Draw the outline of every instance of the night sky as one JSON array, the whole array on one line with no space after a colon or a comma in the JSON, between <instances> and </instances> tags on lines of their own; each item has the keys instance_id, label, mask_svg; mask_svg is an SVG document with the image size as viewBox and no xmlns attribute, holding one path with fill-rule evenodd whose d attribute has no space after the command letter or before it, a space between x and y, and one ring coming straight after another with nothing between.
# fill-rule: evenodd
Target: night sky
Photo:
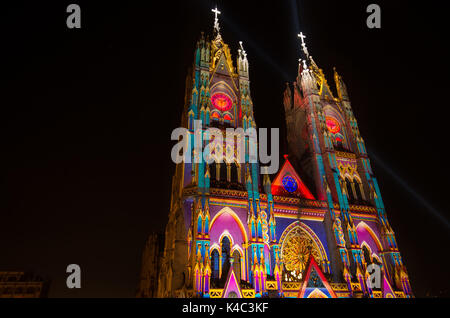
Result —
<instances>
[{"instance_id":1,"label":"night sky","mask_svg":"<svg viewBox=\"0 0 450 318\"><path fill-rule=\"evenodd\" d=\"M216 1L148 1L141 3L98 1L31 1L27 3L2 4L1 23L2 60L1 127L2 132L0 190L0 270L30 270L52 280L49 297L134 297L138 282L142 252L147 236L153 231L163 233L169 209L171 180L174 168L170 158L170 132L180 125L187 72L193 61L194 48L201 31L212 34L214 16L210 11ZM437 6L400 1L256 1L228 0L218 2L222 37L230 46L235 61L239 40L243 41L249 57L251 88L258 127L279 127L284 139L285 129L282 95L286 82L295 80L300 49L297 33L304 31L310 54L328 76L328 82L334 90L332 71L334 65L346 82L354 111L370 154L390 220L416 296L450 296L448 268L450 236L448 198L448 139L446 110L448 106L449 52L445 30L446 12ZM377 2L382 8L382 30L369 30L365 25L367 4ZM70 290L65 287L66 267L70 263L80 264L82 272L82 289ZM82 28L69 30L66 26L66 6L74 2L81 6ZM287 150L287 143L281 140L281 154Z\"/></svg>"}]
</instances>

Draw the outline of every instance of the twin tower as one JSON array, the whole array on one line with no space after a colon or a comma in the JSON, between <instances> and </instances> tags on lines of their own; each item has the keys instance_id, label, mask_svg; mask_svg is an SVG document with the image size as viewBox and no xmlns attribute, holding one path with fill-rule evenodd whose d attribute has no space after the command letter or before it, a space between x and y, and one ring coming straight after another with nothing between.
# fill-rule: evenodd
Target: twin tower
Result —
<instances>
[{"instance_id":1,"label":"twin tower","mask_svg":"<svg viewBox=\"0 0 450 318\"><path fill-rule=\"evenodd\" d=\"M220 12L215 8L214 33L211 40L202 35L195 50L193 68L187 77L185 102L181 125L188 130L186 144L192 144L196 134L206 134L207 128L214 127L223 132L224 138L211 141L213 157L223 155L227 160L209 163L202 160L178 163L172 181L172 192L168 222L163 236L151 235L144 250L141 279L137 297L191 297L222 298L282 297L321 298L352 297L395 298L412 297L408 275L398 248L394 232L388 221L380 190L372 169L343 80L335 71L334 77L338 96L333 95L322 71L309 55L301 33L301 38L305 59L299 62L297 80L292 84L288 84L282 98L285 110L289 153L276 175L260 175L260 165L249 160L246 152L245 161L239 160L239 148L232 149L225 144L226 128L255 128L254 106L250 91L249 64L242 42L234 65L229 48L222 38L217 16ZM194 129L197 120L202 120L202 127Z\"/></svg>"}]
</instances>

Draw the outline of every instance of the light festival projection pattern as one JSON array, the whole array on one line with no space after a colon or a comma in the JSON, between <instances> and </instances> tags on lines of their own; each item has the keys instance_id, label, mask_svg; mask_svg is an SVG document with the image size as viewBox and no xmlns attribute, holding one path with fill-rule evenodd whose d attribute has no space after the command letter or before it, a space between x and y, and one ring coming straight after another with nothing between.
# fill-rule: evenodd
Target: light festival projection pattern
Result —
<instances>
[{"instance_id":1,"label":"light festival projection pattern","mask_svg":"<svg viewBox=\"0 0 450 318\"><path fill-rule=\"evenodd\" d=\"M222 112L230 110L232 107L232 99L225 94L221 93L216 93L211 97L211 101L214 107L218 110Z\"/></svg>"},{"instance_id":2,"label":"light festival projection pattern","mask_svg":"<svg viewBox=\"0 0 450 318\"><path fill-rule=\"evenodd\" d=\"M298 185L295 179L292 177L288 175L286 175L283 179L282 181L284 189L290 193L292 193L296 191L298 187Z\"/></svg>"}]
</instances>

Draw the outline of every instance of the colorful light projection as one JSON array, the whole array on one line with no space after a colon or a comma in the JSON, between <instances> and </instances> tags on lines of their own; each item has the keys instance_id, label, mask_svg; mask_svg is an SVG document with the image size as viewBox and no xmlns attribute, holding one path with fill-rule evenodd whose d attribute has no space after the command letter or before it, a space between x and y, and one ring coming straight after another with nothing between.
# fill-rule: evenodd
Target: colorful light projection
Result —
<instances>
[{"instance_id":1,"label":"colorful light projection","mask_svg":"<svg viewBox=\"0 0 450 318\"><path fill-rule=\"evenodd\" d=\"M268 231L269 229L267 219L267 214L265 210L263 210L261 211L262 225L263 239L265 243L269 243L269 238Z\"/></svg>"},{"instance_id":2,"label":"colorful light projection","mask_svg":"<svg viewBox=\"0 0 450 318\"><path fill-rule=\"evenodd\" d=\"M337 142L342 142L344 141L344 137L341 131L341 126L339 122L335 118L327 116L326 119L326 124L327 128L330 132L331 133L335 135L335 138Z\"/></svg>"},{"instance_id":3,"label":"colorful light projection","mask_svg":"<svg viewBox=\"0 0 450 318\"><path fill-rule=\"evenodd\" d=\"M231 121L232 119L232 118L229 114L225 114L223 118L225 119L223 120L226 120Z\"/></svg>"},{"instance_id":4,"label":"colorful light projection","mask_svg":"<svg viewBox=\"0 0 450 318\"><path fill-rule=\"evenodd\" d=\"M277 175L272 183L272 195L285 195L288 193L299 195L300 197L311 200L316 200L312 194L295 171L287 158L287 155L284 156L286 160L283 166ZM287 175L291 178L286 178ZM293 192L289 192L290 189Z\"/></svg>"},{"instance_id":5,"label":"colorful light projection","mask_svg":"<svg viewBox=\"0 0 450 318\"><path fill-rule=\"evenodd\" d=\"M320 253L317 247L307 233L299 226L296 226L289 231L282 244L282 259L286 269L286 271L290 273L290 278L295 280L301 280L303 274L310 254L312 254L317 261L321 261Z\"/></svg>"},{"instance_id":6,"label":"colorful light projection","mask_svg":"<svg viewBox=\"0 0 450 318\"><path fill-rule=\"evenodd\" d=\"M329 131L334 134L338 133L342 130L341 129L339 122L334 118L330 117L326 117L326 124Z\"/></svg>"},{"instance_id":7,"label":"colorful light projection","mask_svg":"<svg viewBox=\"0 0 450 318\"><path fill-rule=\"evenodd\" d=\"M288 175L287 175L283 178L282 182L284 189L290 193L294 193L298 188L298 185L295 179Z\"/></svg>"},{"instance_id":8,"label":"colorful light projection","mask_svg":"<svg viewBox=\"0 0 450 318\"><path fill-rule=\"evenodd\" d=\"M217 109L222 112L230 110L232 107L232 101L230 97L223 93L215 93L211 98L212 105Z\"/></svg>"}]
</instances>

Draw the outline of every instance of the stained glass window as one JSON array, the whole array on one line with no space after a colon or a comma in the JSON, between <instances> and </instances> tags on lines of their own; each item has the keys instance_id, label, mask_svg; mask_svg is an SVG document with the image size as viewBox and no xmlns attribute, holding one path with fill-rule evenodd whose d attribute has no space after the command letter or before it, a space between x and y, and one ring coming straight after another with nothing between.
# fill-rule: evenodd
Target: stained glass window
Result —
<instances>
[{"instance_id":1,"label":"stained glass window","mask_svg":"<svg viewBox=\"0 0 450 318\"><path fill-rule=\"evenodd\" d=\"M298 187L298 185L295 179L292 177L288 175L287 175L283 178L282 182L284 189L290 193L292 193L296 191Z\"/></svg>"},{"instance_id":2,"label":"stained glass window","mask_svg":"<svg viewBox=\"0 0 450 318\"><path fill-rule=\"evenodd\" d=\"M232 118L229 114L225 114L224 116L224 120L228 120L231 121L232 119Z\"/></svg>"},{"instance_id":3,"label":"stained glass window","mask_svg":"<svg viewBox=\"0 0 450 318\"><path fill-rule=\"evenodd\" d=\"M219 254L217 250L215 250L212 252L211 259L212 275L212 279L218 279L219 277Z\"/></svg>"},{"instance_id":4,"label":"stained glass window","mask_svg":"<svg viewBox=\"0 0 450 318\"><path fill-rule=\"evenodd\" d=\"M230 98L226 94L220 93L215 93L211 98L212 105L217 109L222 112L226 111L232 108L232 102Z\"/></svg>"},{"instance_id":5,"label":"stained glass window","mask_svg":"<svg viewBox=\"0 0 450 318\"><path fill-rule=\"evenodd\" d=\"M310 253L314 256L315 260L320 264L322 261L319 250L312 240L300 226L295 226L284 239L282 245L282 259L287 272L290 272L291 276L301 280Z\"/></svg>"},{"instance_id":6,"label":"stained glass window","mask_svg":"<svg viewBox=\"0 0 450 318\"><path fill-rule=\"evenodd\" d=\"M341 129L339 122L334 118L332 117L326 117L326 124L329 131L334 134L339 133Z\"/></svg>"}]
</instances>

